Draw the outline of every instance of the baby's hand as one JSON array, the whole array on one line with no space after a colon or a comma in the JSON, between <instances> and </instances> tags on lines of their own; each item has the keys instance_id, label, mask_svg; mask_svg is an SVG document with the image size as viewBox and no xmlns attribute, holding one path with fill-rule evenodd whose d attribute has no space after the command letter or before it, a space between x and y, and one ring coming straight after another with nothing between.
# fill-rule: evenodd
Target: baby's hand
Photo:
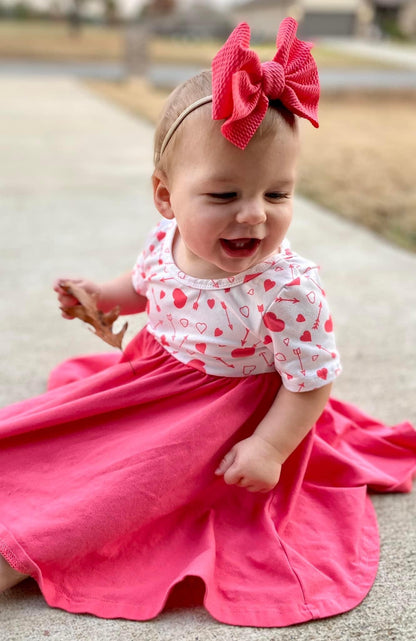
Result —
<instances>
[{"instance_id":1,"label":"baby's hand","mask_svg":"<svg viewBox=\"0 0 416 641\"><path fill-rule=\"evenodd\" d=\"M275 487L279 480L282 466L279 460L279 456L277 450L269 443L259 436L254 435L239 442L225 455L215 473L217 476L224 475L224 482L230 485L234 484L245 488L251 492L260 492L264 493L268 492Z\"/></svg>"},{"instance_id":2,"label":"baby's hand","mask_svg":"<svg viewBox=\"0 0 416 641\"><path fill-rule=\"evenodd\" d=\"M83 279L63 278L59 278L54 282L53 287L54 291L57 293L62 315L65 318L70 320L74 317L65 313L65 308L71 307L79 304L79 301L74 297L68 294L60 284L64 282L76 284L77 286L81 287L90 294L95 294L100 295L100 286L97 284L91 281Z\"/></svg>"}]
</instances>

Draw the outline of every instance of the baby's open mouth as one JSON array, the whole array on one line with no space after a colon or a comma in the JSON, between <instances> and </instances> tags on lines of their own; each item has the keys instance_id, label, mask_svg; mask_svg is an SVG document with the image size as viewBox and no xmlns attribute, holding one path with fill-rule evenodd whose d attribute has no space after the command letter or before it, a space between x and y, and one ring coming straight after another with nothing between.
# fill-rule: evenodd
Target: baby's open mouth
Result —
<instances>
[{"instance_id":1,"label":"baby's open mouth","mask_svg":"<svg viewBox=\"0 0 416 641\"><path fill-rule=\"evenodd\" d=\"M260 244L261 240L256 238L249 238L227 239L222 238L220 240L222 247L227 254L231 256L238 257L245 257L254 254Z\"/></svg>"}]
</instances>

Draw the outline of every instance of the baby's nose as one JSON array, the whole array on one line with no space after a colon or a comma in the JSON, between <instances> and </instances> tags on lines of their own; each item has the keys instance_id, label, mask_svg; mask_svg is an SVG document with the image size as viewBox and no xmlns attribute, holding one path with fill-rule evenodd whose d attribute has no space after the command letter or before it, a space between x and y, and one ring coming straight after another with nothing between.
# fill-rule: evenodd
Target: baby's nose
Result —
<instances>
[{"instance_id":1,"label":"baby's nose","mask_svg":"<svg viewBox=\"0 0 416 641\"><path fill-rule=\"evenodd\" d=\"M266 220L266 215L263 202L259 200L251 200L246 202L242 203L236 217L237 218L237 222L251 225L260 224Z\"/></svg>"}]
</instances>

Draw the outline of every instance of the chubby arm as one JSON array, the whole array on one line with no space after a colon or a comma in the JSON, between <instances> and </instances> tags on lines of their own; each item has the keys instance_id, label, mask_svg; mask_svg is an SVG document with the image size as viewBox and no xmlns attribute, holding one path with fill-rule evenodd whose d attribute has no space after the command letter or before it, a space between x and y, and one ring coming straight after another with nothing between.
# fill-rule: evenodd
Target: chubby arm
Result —
<instances>
[{"instance_id":1,"label":"chubby arm","mask_svg":"<svg viewBox=\"0 0 416 641\"><path fill-rule=\"evenodd\" d=\"M228 484L235 484L253 492L268 492L278 483L283 463L304 438L320 416L329 397L332 385L328 384L318 389L307 392L291 392L282 386L267 414L259 424L252 436L239 442L225 455L214 474L224 476L224 481Z\"/></svg>"},{"instance_id":2,"label":"chubby arm","mask_svg":"<svg viewBox=\"0 0 416 641\"><path fill-rule=\"evenodd\" d=\"M120 314L125 315L143 312L145 309L147 300L145 296L138 294L133 287L131 276L131 272L128 272L110 281L100 284L88 280L82 279L61 278L56 280L54 284L54 290L58 294L58 298L61 308L69 307L78 303L76 299L65 292L59 284L63 281L67 281L75 283L89 293L98 295L97 307L104 312L108 312L116 306L120 306ZM62 317L69 318L63 310Z\"/></svg>"}]
</instances>

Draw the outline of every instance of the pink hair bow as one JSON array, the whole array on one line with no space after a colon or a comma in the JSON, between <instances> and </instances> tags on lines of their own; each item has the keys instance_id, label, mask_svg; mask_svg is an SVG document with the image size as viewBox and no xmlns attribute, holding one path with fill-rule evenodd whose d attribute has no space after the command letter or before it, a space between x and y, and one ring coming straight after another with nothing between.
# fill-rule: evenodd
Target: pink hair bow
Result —
<instances>
[{"instance_id":1,"label":"pink hair bow","mask_svg":"<svg viewBox=\"0 0 416 641\"><path fill-rule=\"evenodd\" d=\"M212 61L213 120L226 119L221 128L224 136L237 147L244 149L257 130L265 115L270 100L278 100L293 113L310 121L315 127L319 127L317 111L320 91L317 66L310 52L312 45L296 38L297 22L291 17L284 19L280 25L276 41L277 51L272 61L261 63L257 53L249 49L250 39L250 29L247 23L242 23L237 26Z\"/></svg>"}]
</instances>

